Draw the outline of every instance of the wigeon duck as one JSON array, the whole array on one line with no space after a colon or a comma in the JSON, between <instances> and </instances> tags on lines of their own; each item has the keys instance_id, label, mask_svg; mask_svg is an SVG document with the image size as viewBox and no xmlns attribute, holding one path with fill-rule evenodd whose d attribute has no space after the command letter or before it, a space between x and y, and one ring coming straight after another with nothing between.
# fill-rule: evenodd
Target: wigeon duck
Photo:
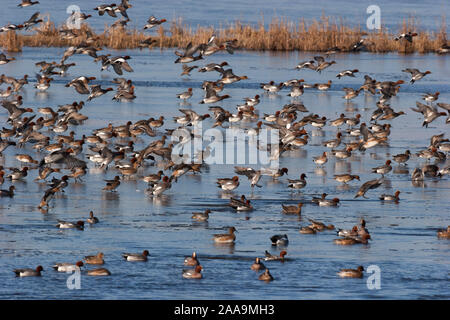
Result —
<instances>
[{"instance_id":1,"label":"wigeon duck","mask_svg":"<svg viewBox=\"0 0 450 320\"><path fill-rule=\"evenodd\" d=\"M239 185L239 180L238 176L234 176L233 178L221 178L217 179L217 183L218 187L222 189L222 190L229 191L236 189Z\"/></svg>"},{"instance_id":2,"label":"wigeon duck","mask_svg":"<svg viewBox=\"0 0 450 320\"><path fill-rule=\"evenodd\" d=\"M342 174L338 175L334 175L334 179L339 182L341 182L345 184L348 182L353 180L356 179L359 181L360 179L361 178L357 175L345 174Z\"/></svg>"},{"instance_id":3,"label":"wigeon duck","mask_svg":"<svg viewBox=\"0 0 450 320\"><path fill-rule=\"evenodd\" d=\"M192 88L187 88L189 89L185 92L178 94L177 93L177 98L185 100L190 99L188 98L192 97Z\"/></svg>"},{"instance_id":4,"label":"wigeon duck","mask_svg":"<svg viewBox=\"0 0 450 320\"><path fill-rule=\"evenodd\" d=\"M209 217L209 213L211 213L211 211L210 209L207 209L203 212L193 212L191 218L198 221L207 221Z\"/></svg>"},{"instance_id":5,"label":"wigeon duck","mask_svg":"<svg viewBox=\"0 0 450 320\"><path fill-rule=\"evenodd\" d=\"M197 265L194 269L183 270L182 275L183 278L190 279L201 279L202 277L202 275L201 270L203 269L201 265Z\"/></svg>"},{"instance_id":6,"label":"wigeon duck","mask_svg":"<svg viewBox=\"0 0 450 320\"><path fill-rule=\"evenodd\" d=\"M358 69L355 69L351 70L346 70L342 71L335 76L340 79L341 78L345 76L355 77L355 73L359 72L359 70Z\"/></svg>"},{"instance_id":7,"label":"wigeon duck","mask_svg":"<svg viewBox=\"0 0 450 320\"><path fill-rule=\"evenodd\" d=\"M334 64L336 64L336 62L334 61L327 62L322 56L315 56L314 58L318 63L315 69L317 72L321 73L321 71L329 67Z\"/></svg>"},{"instance_id":8,"label":"wigeon duck","mask_svg":"<svg viewBox=\"0 0 450 320\"><path fill-rule=\"evenodd\" d=\"M102 89L101 86L102 85L92 85L90 89L91 89L91 92L87 99L87 101L89 101L93 99L101 96L105 94L110 91L112 91L115 89L111 88Z\"/></svg>"},{"instance_id":9,"label":"wigeon duck","mask_svg":"<svg viewBox=\"0 0 450 320\"><path fill-rule=\"evenodd\" d=\"M39 1L26 0L22 0L20 4L16 5L19 7L27 7L37 4L39 4Z\"/></svg>"},{"instance_id":10,"label":"wigeon duck","mask_svg":"<svg viewBox=\"0 0 450 320\"><path fill-rule=\"evenodd\" d=\"M245 76L238 76L233 73L232 69L227 69L222 72L222 77L217 82L220 84L230 84L239 81L248 79L248 77L244 75Z\"/></svg>"},{"instance_id":11,"label":"wigeon duck","mask_svg":"<svg viewBox=\"0 0 450 320\"><path fill-rule=\"evenodd\" d=\"M266 282L273 281L274 279L272 275L270 274L269 269L265 269L265 272L258 277L259 280L266 281Z\"/></svg>"},{"instance_id":12,"label":"wigeon duck","mask_svg":"<svg viewBox=\"0 0 450 320\"><path fill-rule=\"evenodd\" d=\"M410 109L414 111L420 113L424 116L424 121L422 124L422 126L428 127L429 124L441 116L445 116L448 115L444 112L440 112L434 107L430 105L426 105L419 102L416 102L417 110L416 108L412 108Z\"/></svg>"},{"instance_id":13,"label":"wigeon duck","mask_svg":"<svg viewBox=\"0 0 450 320\"><path fill-rule=\"evenodd\" d=\"M29 174L27 173L29 168L27 167L23 167L22 170L15 168L11 168L12 172L8 175L7 174L7 178L11 179L12 180L19 180L26 177Z\"/></svg>"},{"instance_id":14,"label":"wigeon duck","mask_svg":"<svg viewBox=\"0 0 450 320\"><path fill-rule=\"evenodd\" d=\"M193 252L191 256L184 259L184 265L189 266L196 266L200 264L198 260L196 252Z\"/></svg>"},{"instance_id":15,"label":"wigeon duck","mask_svg":"<svg viewBox=\"0 0 450 320\"><path fill-rule=\"evenodd\" d=\"M323 165L324 164L328 161L327 157L327 153L325 152L323 152L323 154L321 156L313 157L313 162L319 165Z\"/></svg>"},{"instance_id":16,"label":"wigeon duck","mask_svg":"<svg viewBox=\"0 0 450 320\"><path fill-rule=\"evenodd\" d=\"M329 89L331 87L332 81L330 80L326 83L317 83L312 86L315 88L316 88L321 91L325 91Z\"/></svg>"},{"instance_id":17,"label":"wigeon duck","mask_svg":"<svg viewBox=\"0 0 450 320\"><path fill-rule=\"evenodd\" d=\"M22 269L17 269L13 270L16 275L16 277L22 277L37 276L41 276L41 272L44 270L42 266L39 266L35 269L28 269L30 268Z\"/></svg>"},{"instance_id":18,"label":"wigeon duck","mask_svg":"<svg viewBox=\"0 0 450 320\"><path fill-rule=\"evenodd\" d=\"M365 193L369 190L378 188L384 181L383 177L379 179L376 179L365 182L359 189L357 193L354 198L357 198L361 196L365 198Z\"/></svg>"},{"instance_id":19,"label":"wigeon duck","mask_svg":"<svg viewBox=\"0 0 450 320\"><path fill-rule=\"evenodd\" d=\"M311 223L311 227L318 231L330 230L334 230L335 228L335 226L331 224L327 225L324 224L324 223L310 219L309 217L308 219Z\"/></svg>"},{"instance_id":20,"label":"wigeon duck","mask_svg":"<svg viewBox=\"0 0 450 320\"><path fill-rule=\"evenodd\" d=\"M152 195L157 196L161 195L162 193L171 188L171 178L164 176L161 182L160 182L153 186L151 190L152 194Z\"/></svg>"},{"instance_id":21,"label":"wigeon duck","mask_svg":"<svg viewBox=\"0 0 450 320\"><path fill-rule=\"evenodd\" d=\"M363 273L364 269L363 266L358 266L358 268L356 269L341 269L337 274L341 277L361 278L363 277Z\"/></svg>"},{"instance_id":22,"label":"wigeon duck","mask_svg":"<svg viewBox=\"0 0 450 320\"><path fill-rule=\"evenodd\" d=\"M237 231L234 226L229 228L229 233L225 234L215 234L213 237L214 242L217 243L223 243L227 244L230 243L234 243L236 238L234 232L238 232Z\"/></svg>"},{"instance_id":23,"label":"wigeon duck","mask_svg":"<svg viewBox=\"0 0 450 320\"><path fill-rule=\"evenodd\" d=\"M443 238L450 239L450 226L448 226L446 230L438 230L437 233L437 237L439 238Z\"/></svg>"},{"instance_id":24,"label":"wigeon duck","mask_svg":"<svg viewBox=\"0 0 450 320\"><path fill-rule=\"evenodd\" d=\"M271 242L272 242L272 246L286 246L290 243L289 242L287 234L282 234L284 235L275 235L270 238Z\"/></svg>"},{"instance_id":25,"label":"wigeon duck","mask_svg":"<svg viewBox=\"0 0 450 320\"><path fill-rule=\"evenodd\" d=\"M103 257L104 259L104 254L101 252L100 252L96 254L98 255L92 256L85 256L84 259L85 263L89 264L98 265L102 265L105 263Z\"/></svg>"},{"instance_id":26,"label":"wigeon duck","mask_svg":"<svg viewBox=\"0 0 450 320\"><path fill-rule=\"evenodd\" d=\"M407 33L403 33L394 38L395 42L396 41L403 39L407 40L408 42L412 43L413 39L413 37L417 36L418 34L414 32L414 33L410 31Z\"/></svg>"},{"instance_id":27,"label":"wigeon duck","mask_svg":"<svg viewBox=\"0 0 450 320\"><path fill-rule=\"evenodd\" d=\"M265 267L263 263L261 262L260 258L257 257L255 260L255 262L250 266L251 270L255 271L259 271L265 269Z\"/></svg>"},{"instance_id":28,"label":"wigeon duck","mask_svg":"<svg viewBox=\"0 0 450 320\"><path fill-rule=\"evenodd\" d=\"M282 204L283 213L288 214L295 214L299 215L301 214L301 210L303 205L303 203L298 203L298 205L296 206L287 206Z\"/></svg>"},{"instance_id":29,"label":"wigeon duck","mask_svg":"<svg viewBox=\"0 0 450 320\"><path fill-rule=\"evenodd\" d=\"M32 159L32 157L26 154L18 154L14 157L19 161L25 163L37 164L40 163L36 160Z\"/></svg>"},{"instance_id":30,"label":"wigeon duck","mask_svg":"<svg viewBox=\"0 0 450 320\"><path fill-rule=\"evenodd\" d=\"M79 269L78 270L84 265L82 261L79 261L74 264L75 263L56 263L51 267L55 268L53 269L59 272L66 272L75 270Z\"/></svg>"},{"instance_id":31,"label":"wigeon duck","mask_svg":"<svg viewBox=\"0 0 450 320\"><path fill-rule=\"evenodd\" d=\"M274 81L270 81L269 83L261 83L260 86L262 89L270 93L274 93L280 91L284 85L283 83L279 83L277 86Z\"/></svg>"},{"instance_id":32,"label":"wigeon duck","mask_svg":"<svg viewBox=\"0 0 450 320\"><path fill-rule=\"evenodd\" d=\"M122 256L126 261L147 261L149 255L149 251L148 250L145 250L141 253L123 253Z\"/></svg>"},{"instance_id":33,"label":"wigeon duck","mask_svg":"<svg viewBox=\"0 0 450 320\"><path fill-rule=\"evenodd\" d=\"M351 230L339 229L337 231L337 235L341 237L349 237L358 236L358 226L354 226Z\"/></svg>"},{"instance_id":34,"label":"wigeon duck","mask_svg":"<svg viewBox=\"0 0 450 320\"><path fill-rule=\"evenodd\" d=\"M368 244L368 239L370 239L370 236L368 235L363 235L362 237L358 236L354 237L355 236L350 236L338 239L334 239L333 241L335 244L342 245L364 244Z\"/></svg>"},{"instance_id":35,"label":"wigeon duck","mask_svg":"<svg viewBox=\"0 0 450 320\"><path fill-rule=\"evenodd\" d=\"M299 70L306 68L314 70L316 69L315 61L314 60L310 60L308 61L304 61L297 64L296 69L300 69Z\"/></svg>"},{"instance_id":36,"label":"wigeon duck","mask_svg":"<svg viewBox=\"0 0 450 320\"><path fill-rule=\"evenodd\" d=\"M316 229L311 226L305 226L300 228L299 233L304 234L316 234Z\"/></svg>"},{"instance_id":37,"label":"wigeon duck","mask_svg":"<svg viewBox=\"0 0 450 320\"><path fill-rule=\"evenodd\" d=\"M98 218L94 216L93 211L90 211L89 218L88 217L87 222L91 224L95 224L99 222L99 219Z\"/></svg>"},{"instance_id":38,"label":"wigeon duck","mask_svg":"<svg viewBox=\"0 0 450 320\"><path fill-rule=\"evenodd\" d=\"M346 87L342 89L346 92L344 93L346 93L344 97L343 98L347 100L350 100L358 96L359 94L363 89L360 89L362 88L356 90L352 88L351 88Z\"/></svg>"},{"instance_id":39,"label":"wigeon duck","mask_svg":"<svg viewBox=\"0 0 450 320\"><path fill-rule=\"evenodd\" d=\"M431 71L420 72L418 69L412 68L406 68L408 69L403 69L402 72L406 72L411 74L411 78L410 83L412 84L416 81L420 80L421 79L425 76L432 73L431 72Z\"/></svg>"},{"instance_id":40,"label":"wigeon duck","mask_svg":"<svg viewBox=\"0 0 450 320\"><path fill-rule=\"evenodd\" d=\"M392 170L391 161L392 160L387 160L385 164L386 165L379 166L371 169L373 173L378 173L382 175L383 178L384 176L384 175Z\"/></svg>"},{"instance_id":41,"label":"wigeon duck","mask_svg":"<svg viewBox=\"0 0 450 320\"><path fill-rule=\"evenodd\" d=\"M393 201L398 202L400 200L399 197L400 191L397 190L394 195L384 194L382 194L379 198L380 200L385 201Z\"/></svg>"},{"instance_id":42,"label":"wigeon duck","mask_svg":"<svg viewBox=\"0 0 450 320\"><path fill-rule=\"evenodd\" d=\"M175 53L179 58L176 59L174 63L188 63L202 59L203 59L202 55L200 54L194 58L194 54L200 49L200 45L193 46L191 41L186 47L184 53L180 53L179 51L175 51Z\"/></svg>"},{"instance_id":43,"label":"wigeon duck","mask_svg":"<svg viewBox=\"0 0 450 320\"><path fill-rule=\"evenodd\" d=\"M64 229L75 228L79 230L84 230L84 223L83 221L71 222L60 220L58 220L58 224L55 226L61 229Z\"/></svg>"},{"instance_id":44,"label":"wigeon duck","mask_svg":"<svg viewBox=\"0 0 450 320\"><path fill-rule=\"evenodd\" d=\"M437 92L433 94L431 93L426 93L422 95L422 99L428 102L433 102L437 100L438 100L438 99L440 92Z\"/></svg>"},{"instance_id":45,"label":"wigeon duck","mask_svg":"<svg viewBox=\"0 0 450 320\"><path fill-rule=\"evenodd\" d=\"M94 269L88 270L87 269L86 274L90 276L110 276L111 274L111 273L108 269L104 268L96 268L98 269Z\"/></svg>"},{"instance_id":46,"label":"wigeon duck","mask_svg":"<svg viewBox=\"0 0 450 320\"><path fill-rule=\"evenodd\" d=\"M284 250L280 252L279 256L274 255L270 254L266 249L265 254L265 256L264 260L267 261L279 261L283 262L287 259L285 259L285 255L287 254L287 251Z\"/></svg>"},{"instance_id":47,"label":"wigeon duck","mask_svg":"<svg viewBox=\"0 0 450 320\"><path fill-rule=\"evenodd\" d=\"M103 189L103 190L108 191L116 191L116 189L120 184L120 177L118 176L114 176L116 177L112 180L105 180L106 184L106 185Z\"/></svg>"},{"instance_id":48,"label":"wigeon duck","mask_svg":"<svg viewBox=\"0 0 450 320\"><path fill-rule=\"evenodd\" d=\"M401 164L405 163L409 160L411 153L409 150L406 150L406 152L402 154L398 154L393 156L393 160L398 163Z\"/></svg>"},{"instance_id":49,"label":"wigeon duck","mask_svg":"<svg viewBox=\"0 0 450 320\"><path fill-rule=\"evenodd\" d=\"M0 191L0 197L11 197L11 199L14 195L15 186L10 186L8 190L3 189L1 190Z\"/></svg>"},{"instance_id":50,"label":"wigeon duck","mask_svg":"<svg viewBox=\"0 0 450 320\"><path fill-rule=\"evenodd\" d=\"M15 60L15 58L14 57L8 58L4 55L6 54L0 53L0 65L6 64L10 62L11 61Z\"/></svg>"},{"instance_id":51,"label":"wigeon duck","mask_svg":"<svg viewBox=\"0 0 450 320\"><path fill-rule=\"evenodd\" d=\"M144 27L144 29L150 29L167 21L166 19L162 19L158 20L156 17L152 16L151 15L147 21L147 23Z\"/></svg>"},{"instance_id":52,"label":"wigeon duck","mask_svg":"<svg viewBox=\"0 0 450 320\"><path fill-rule=\"evenodd\" d=\"M302 173L299 180L294 180L288 179L289 184L288 185L289 188L296 189L300 189L305 187L307 183L305 179L306 178L306 174Z\"/></svg>"},{"instance_id":53,"label":"wigeon duck","mask_svg":"<svg viewBox=\"0 0 450 320\"><path fill-rule=\"evenodd\" d=\"M335 198L331 199L319 199L318 202L319 206L334 206L334 207L338 206L339 202L340 202L339 198Z\"/></svg>"}]
</instances>

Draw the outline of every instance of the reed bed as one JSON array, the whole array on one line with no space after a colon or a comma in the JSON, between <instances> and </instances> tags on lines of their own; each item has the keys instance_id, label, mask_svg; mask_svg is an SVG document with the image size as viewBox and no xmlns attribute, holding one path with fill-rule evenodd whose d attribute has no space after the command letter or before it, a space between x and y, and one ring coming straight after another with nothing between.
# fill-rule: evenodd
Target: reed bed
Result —
<instances>
[{"instance_id":1,"label":"reed bed","mask_svg":"<svg viewBox=\"0 0 450 320\"><path fill-rule=\"evenodd\" d=\"M190 42L198 44L207 42L212 34L216 34L218 43L236 38L240 49L255 50L292 51L290 50L324 52L333 47L338 47L345 51L349 51L353 44L364 37L367 50L371 52L425 53L434 52L447 43L445 17L439 31L420 31L418 23L413 17L404 21L398 33L413 31L418 33L412 44L405 40L394 41L396 34L391 34L383 26L380 30L366 31L359 27L348 27L342 20L338 21L325 17L308 23L303 19L296 23L282 18L273 19L267 27L262 20L257 26L241 24L240 20L219 28L198 26L194 29L183 23L182 19L176 18L170 23L160 26L154 30L148 31L118 27L105 26L104 31L96 34L87 23L82 24L81 28L73 30L73 34L64 36L62 28L57 26L48 18L38 27L33 29L31 33L10 31L0 34L0 44L6 51L21 51L22 46L31 47L61 47L76 46L86 42L94 46L115 49L129 49L138 48L141 41L150 37L156 41L153 47L168 48L183 48Z\"/></svg>"}]
</instances>

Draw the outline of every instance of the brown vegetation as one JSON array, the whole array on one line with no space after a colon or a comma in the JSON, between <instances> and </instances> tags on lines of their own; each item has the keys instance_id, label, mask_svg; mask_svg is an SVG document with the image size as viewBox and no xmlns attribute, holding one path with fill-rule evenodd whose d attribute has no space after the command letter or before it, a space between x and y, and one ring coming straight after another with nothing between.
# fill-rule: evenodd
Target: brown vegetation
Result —
<instances>
[{"instance_id":1,"label":"brown vegetation","mask_svg":"<svg viewBox=\"0 0 450 320\"><path fill-rule=\"evenodd\" d=\"M435 52L443 45L447 43L445 18L441 28L438 32L416 31L419 29L415 19L411 18L404 22L399 33L414 31L418 33L412 44L405 40L395 41L395 34L391 34L384 28L374 31L365 31L359 27L350 28L342 22L331 22L330 18L323 17L319 20L315 20L310 23L300 20L297 24L285 19L274 19L267 28L262 21L257 27L244 25L238 21L226 27L217 30L212 27L198 27L194 30L182 23L181 19L176 19L172 21L169 28L165 29L162 25L154 31L146 33L142 30L105 26L105 30L101 33L95 34L88 24L83 24L80 30L74 30L74 34L65 35L48 19L38 27L34 29L34 33L30 35L23 32L10 31L0 34L0 46L9 51L21 51L22 46L33 47L59 47L76 46L83 42L87 42L97 47L105 47L115 49L138 48L140 42L150 36L156 41L153 47L167 48L178 47L185 47L190 41L194 44L205 43L214 32L216 34L218 42L233 39L238 39L239 48L248 50L305 51L325 51L336 46L347 52L354 44L364 36L368 51L375 52L423 53Z\"/></svg>"}]
</instances>

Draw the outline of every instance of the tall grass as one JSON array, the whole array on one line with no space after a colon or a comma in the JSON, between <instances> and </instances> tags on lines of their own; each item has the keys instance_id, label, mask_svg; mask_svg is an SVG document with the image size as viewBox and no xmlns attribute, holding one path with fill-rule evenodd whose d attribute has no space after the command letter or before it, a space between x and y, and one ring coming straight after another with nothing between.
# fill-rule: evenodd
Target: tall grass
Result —
<instances>
[{"instance_id":1,"label":"tall grass","mask_svg":"<svg viewBox=\"0 0 450 320\"><path fill-rule=\"evenodd\" d=\"M248 50L301 51L326 51L330 48L337 46L344 51L350 50L353 44L364 37L368 51L375 52L423 53L434 52L447 42L445 17L438 32L420 31L418 23L413 17L404 21L398 33L413 31L418 33L412 44L405 40L394 41L396 34L389 33L386 28L369 32L357 27L349 27L341 20L337 21L327 17L322 17L309 23L302 19L296 23L287 19L281 18L273 19L266 28L263 20L256 26L247 25L237 21L217 30L212 27L199 26L195 29L183 23L182 19L175 17L166 30L162 25L154 31L148 32L141 30L107 26L102 33L95 34L91 27L87 23L83 24L79 30L74 30L75 35L71 38L63 37L53 22L48 18L38 27L34 29L34 34L30 35L23 32L9 31L0 35L0 46L9 51L20 51L22 46L33 47L58 47L75 46L87 41L94 46L116 49L137 48L140 42L150 36L158 42L152 46L161 48L184 47L190 42L194 44L206 43L213 33L216 34L218 42L237 38L239 48ZM89 33L92 37L88 38Z\"/></svg>"}]
</instances>

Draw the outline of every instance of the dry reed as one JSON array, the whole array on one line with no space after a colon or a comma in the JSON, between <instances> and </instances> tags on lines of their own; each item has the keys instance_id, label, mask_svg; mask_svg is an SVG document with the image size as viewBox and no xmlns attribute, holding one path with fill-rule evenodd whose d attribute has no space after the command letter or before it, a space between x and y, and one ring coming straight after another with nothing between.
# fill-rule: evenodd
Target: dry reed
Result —
<instances>
[{"instance_id":1,"label":"dry reed","mask_svg":"<svg viewBox=\"0 0 450 320\"><path fill-rule=\"evenodd\" d=\"M447 44L445 18L443 18L442 26L438 32L416 31L418 35L411 44L407 40L394 41L395 35L390 33L384 28L374 31L367 32L358 27L347 27L343 21L337 22L325 17L307 24L303 19L297 23L284 19L273 19L267 28L262 20L257 26L245 25L238 21L217 30L212 27L206 27L198 26L195 30L184 24L180 18L172 20L167 30L161 25L156 31L148 32L141 30L106 26L102 33L95 34L88 24L84 23L79 30L73 30L73 34L65 37L48 17L45 22L33 30L34 34L30 35L20 32L10 31L0 34L0 46L9 51L21 51L22 46L33 47L60 47L75 46L87 41L93 46L117 49L138 48L141 41L150 37L157 42L152 46L163 48L184 47L190 42L197 44L207 42L210 36L215 32L218 42L237 38L239 48L249 50L265 50L288 51L293 50L322 52L336 46L347 52L354 44L364 36L367 50L371 52L380 52L419 53L436 52L442 45ZM400 33L418 29L418 23L413 17L403 22Z\"/></svg>"}]
</instances>

